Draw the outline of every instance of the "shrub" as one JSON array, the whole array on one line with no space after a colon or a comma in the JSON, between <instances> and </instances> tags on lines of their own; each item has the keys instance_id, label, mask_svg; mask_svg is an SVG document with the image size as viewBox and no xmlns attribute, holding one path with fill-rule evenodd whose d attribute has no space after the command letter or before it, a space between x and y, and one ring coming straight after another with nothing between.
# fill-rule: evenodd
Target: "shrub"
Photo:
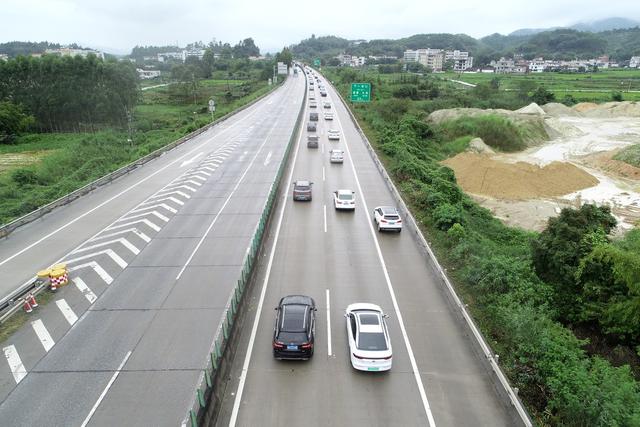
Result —
<instances>
[{"instance_id":1,"label":"shrub","mask_svg":"<svg viewBox=\"0 0 640 427\"><path fill-rule=\"evenodd\" d=\"M463 223L464 219L460 210L457 206L452 205L448 203L444 203L435 209L432 214L433 220L437 228L446 231L450 229L454 224L459 223L457 224Z\"/></svg>"}]
</instances>

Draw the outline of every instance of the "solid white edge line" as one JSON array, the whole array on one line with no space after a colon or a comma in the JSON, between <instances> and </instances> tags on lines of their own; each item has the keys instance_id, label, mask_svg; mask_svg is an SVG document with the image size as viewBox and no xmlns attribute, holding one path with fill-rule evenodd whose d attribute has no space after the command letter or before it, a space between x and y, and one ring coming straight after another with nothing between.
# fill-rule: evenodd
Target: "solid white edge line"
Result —
<instances>
[{"instance_id":1,"label":"solid white edge line","mask_svg":"<svg viewBox=\"0 0 640 427\"><path fill-rule=\"evenodd\" d=\"M182 275L206 238L222 213L237 190L259 155L277 126L279 120L276 120L273 126L259 147L256 153L240 178L216 215L201 238L191 254L178 274L175 280L179 280Z\"/></svg>"},{"instance_id":2,"label":"solid white edge line","mask_svg":"<svg viewBox=\"0 0 640 427\"><path fill-rule=\"evenodd\" d=\"M343 137L344 143L350 162L351 166L364 208L364 213L369 230L374 242L377 254L382 268L389 293L396 313L403 338L409 357L414 376L429 424L432 427L436 426L435 422L426 394L425 388L416 362L398 303L395 294L381 249L371 221L369 219L369 210L366 201L356 170L350 151L346 136L338 114L335 114Z\"/></svg>"},{"instance_id":3,"label":"solid white edge line","mask_svg":"<svg viewBox=\"0 0 640 427\"><path fill-rule=\"evenodd\" d=\"M114 373L110 380L94 405L85 419L81 425L81 427L85 427L89 422L97 409L106 395L108 391L117 378L123 367L132 353L130 350L125 356L125 357Z\"/></svg>"},{"instance_id":4,"label":"solid white edge line","mask_svg":"<svg viewBox=\"0 0 640 427\"><path fill-rule=\"evenodd\" d=\"M274 258L288 197L288 191L285 189L283 198L284 200L279 216L276 231L270 253L266 272L254 321L252 328L247 351L243 365L235 398L231 416L229 423L229 427L235 427L237 420L240 405L250 363L255 340L269 280ZM284 188L287 189L291 187L293 175L302 137L302 132L300 129L298 139L295 150L294 157L291 164L291 168L288 179L287 184Z\"/></svg>"},{"instance_id":5,"label":"solid white edge line","mask_svg":"<svg viewBox=\"0 0 640 427\"><path fill-rule=\"evenodd\" d=\"M327 180L326 179L325 172L325 168L323 165L322 169L322 173L323 181Z\"/></svg>"},{"instance_id":6,"label":"solid white edge line","mask_svg":"<svg viewBox=\"0 0 640 427\"><path fill-rule=\"evenodd\" d=\"M330 290L326 288L326 305L327 327L327 345L328 357L332 356L332 341L331 334L330 311Z\"/></svg>"}]
</instances>

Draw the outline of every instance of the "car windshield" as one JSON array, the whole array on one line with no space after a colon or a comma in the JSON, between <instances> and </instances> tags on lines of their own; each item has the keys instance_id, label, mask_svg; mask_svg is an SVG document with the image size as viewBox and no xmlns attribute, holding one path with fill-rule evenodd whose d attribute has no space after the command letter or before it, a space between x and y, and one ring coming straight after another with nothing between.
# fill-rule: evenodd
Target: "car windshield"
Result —
<instances>
[{"instance_id":1,"label":"car windshield","mask_svg":"<svg viewBox=\"0 0 640 427\"><path fill-rule=\"evenodd\" d=\"M358 349L362 350L371 351L382 351L388 349L385 338L384 334L382 332L370 333L371 332L363 333L361 332L359 335L358 346L357 344Z\"/></svg>"},{"instance_id":2,"label":"car windshield","mask_svg":"<svg viewBox=\"0 0 640 427\"><path fill-rule=\"evenodd\" d=\"M294 188L298 191L307 191L311 188L308 186L307 186L298 185Z\"/></svg>"},{"instance_id":3,"label":"car windshield","mask_svg":"<svg viewBox=\"0 0 640 427\"><path fill-rule=\"evenodd\" d=\"M396 215L384 215L384 218L388 220L396 220L400 218Z\"/></svg>"},{"instance_id":4,"label":"car windshield","mask_svg":"<svg viewBox=\"0 0 640 427\"><path fill-rule=\"evenodd\" d=\"M352 194L339 194L338 197L341 200L352 200L353 196Z\"/></svg>"}]
</instances>

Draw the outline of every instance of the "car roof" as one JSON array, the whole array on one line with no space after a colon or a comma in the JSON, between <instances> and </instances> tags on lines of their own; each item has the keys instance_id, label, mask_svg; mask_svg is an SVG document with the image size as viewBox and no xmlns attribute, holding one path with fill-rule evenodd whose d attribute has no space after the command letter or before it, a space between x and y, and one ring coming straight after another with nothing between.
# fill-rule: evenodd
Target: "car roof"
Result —
<instances>
[{"instance_id":1,"label":"car roof","mask_svg":"<svg viewBox=\"0 0 640 427\"><path fill-rule=\"evenodd\" d=\"M331 152L332 154L335 153L343 154L344 152L343 150L337 149L332 149Z\"/></svg>"},{"instance_id":2,"label":"car roof","mask_svg":"<svg viewBox=\"0 0 640 427\"><path fill-rule=\"evenodd\" d=\"M328 133L337 133L340 131L336 129L330 129L329 128Z\"/></svg>"},{"instance_id":3,"label":"car roof","mask_svg":"<svg viewBox=\"0 0 640 427\"><path fill-rule=\"evenodd\" d=\"M301 304L315 306L315 302L314 301L311 297L303 295L289 295L284 297L283 297L280 302L281 305L292 304Z\"/></svg>"},{"instance_id":4,"label":"car roof","mask_svg":"<svg viewBox=\"0 0 640 427\"><path fill-rule=\"evenodd\" d=\"M381 307L375 304L371 303L352 303L346 308L347 312L362 310L376 311L382 313L382 311ZM346 190L349 191L351 190Z\"/></svg>"},{"instance_id":5,"label":"car roof","mask_svg":"<svg viewBox=\"0 0 640 427\"><path fill-rule=\"evenodd\" d=\"M299 180L295 182L296 187L297 186L310 186L310 182L306 180Z\"/></svg>"}]
</instances>

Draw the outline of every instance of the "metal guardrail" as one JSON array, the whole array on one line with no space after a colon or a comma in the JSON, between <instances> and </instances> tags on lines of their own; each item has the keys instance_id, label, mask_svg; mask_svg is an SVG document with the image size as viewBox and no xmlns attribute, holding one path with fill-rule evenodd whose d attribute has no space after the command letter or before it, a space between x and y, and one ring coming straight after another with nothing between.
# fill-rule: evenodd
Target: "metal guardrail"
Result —
<instances>
[{"instance_id":1,"label":"metal guardrail","mask_svg":"<svg viewBox=\"0 0 640 427\"><path fill-rule=\"evenodd\" d=\"M509 403L525 426L529 427L533 425L531 420L516 392L509 383L498 363L499 356L493 353L479 329L468 312L464 303L460 300L444 270L441 266L413 216L383 165L354 115L338 90L334 86L334 90L340 98L345 106L353 123L361 137L365 142L366 148L394 198L398 206L422 250L429 258L435 269L439 274L453 305L457 308L464 321L470 330L485 360L494 376L494 380L501 395L507 398Z\"/></svg>"},{"instance_id":2,"label":"metal guardrail","mask_svg":"<svg viewBox=\"0 0 640 427\"><path fill-rule=\"evenodd\" d=\"M82 196L132 171L172 149L184 143L224 121L236 114L248 108L270 94L283 83L279 83L273 86L269 91L241 107L190 133L102 177L97 179L70 193L15 220L0 227L0 238L5 238L16 229L24 225L40 218L59 207L65 205ZM35 276L26 282L0 300L0 325L19 310L24 302L24 297L30 293L35 295L45 288L40 280Z\"/></svg>"},{"instance_id":3,"label":"metal guardrail","mask_svg":"<svg viewBox=\"0 0 640 427\"><path fill-rule=\"evenodd\" d=\"M287 166L291 151L301 126L306 97L306 90L295 125L274 181L271 185L260 219L255 229L251 243L246 254L240 276L229 298L223 313L223 319L216 332L207 360L207 366L201 373L191 406L182 422L182 426L198 427L204 419L208 403L216 392L213 386L224 362L223 356L228 347L242 300L253 273L258 253L262 245L266 228L273 210L284 172Z\"/></svg>"}]
</instances>

